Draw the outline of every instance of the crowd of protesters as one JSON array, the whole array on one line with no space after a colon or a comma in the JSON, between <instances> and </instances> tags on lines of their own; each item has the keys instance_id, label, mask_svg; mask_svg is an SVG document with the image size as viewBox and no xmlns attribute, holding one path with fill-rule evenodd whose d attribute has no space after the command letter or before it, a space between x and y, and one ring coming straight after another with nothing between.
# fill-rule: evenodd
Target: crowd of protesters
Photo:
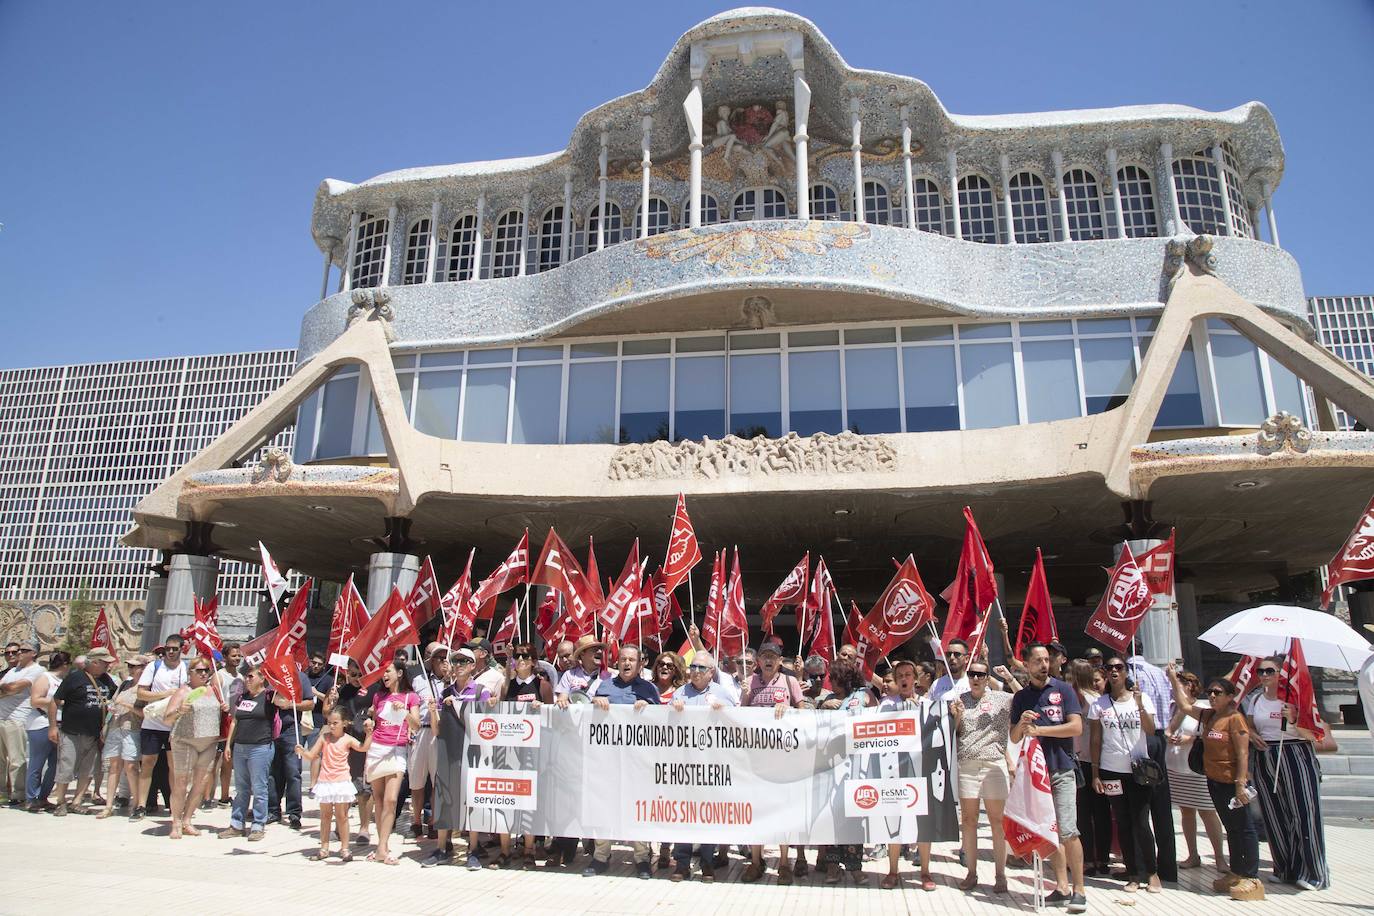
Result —
<instances>
[{"instance_id":1,"label":"crowd of protesters","mask_svg":"<svg viewBox=\"0 0 1374 916\"><path fill-rule=\"evenodd\" d=\"M272 691L261 668L244 663L239 645L226 643L220 660L183 657L182 639L173 635L154 654L129 657L122 681L110 676L115 658L103 647L76 658L55 650L40 665L35 643L9 643L0 685L0 775L10 808L38 813L167 818L171 840L197 835L194 813L218 806L232 809L221 839L260 842L272 823L303 830L303 784L319 805L318 851L310 858L352 860L355 847L372 861L395 866L397 831L426 847L423 867L462 862L467 868L576 868L589 877L608 872L615 843L518 833L489 836L469 831L461 858L453 845L464 830L461 719L465 710L509 702L566 708L571 704L772 709L776 717L829 709L845 714L916 709L923 700L946 700L957 742L963 892L980 887L979 819L991 826L992 894L1007 893L1008 851L1001 824L1021 741L1036 737L1045 753L1061 845L1049 862L1053 886L1046 903L1084 911L1087 877L1119 882L1122 891L1152 893L1203 863L1196 839L1199 819L1209 839L1215 891L1239 900L1263 899L1258 838L1267 836L1273 880L1307 890L1328 887L1314 734L1294 725L1298 714L1278 698L1279 657L1258 663L1259 687L1243 698L1227 677L1209 678L1092 648L1071 661L1062 645L1032 644L1010 667L989 665L986 647L974 654L962 640L929 646L929 660L893 659L866 678L849 644L835 658L787 658L776 640L717 661L693 627L683 653L664 652L651 660L629 644L614 659L593 635L557 645L547 661L530 643L497 644L477 638L456 649L430 642L416 665L399 652L378 682L364 689L356 663L337 673L312 653L300 703ZM814 871L829 885L862 875L863 859L887 858L880 888L899 887L904 856L917 863L919 887L934 891L931 843L879 846L780 846L774 864L777 884L788 885ZM636 876L710 881L733 862L727 845L677 843L654 846L627 838ZM743 882L758 882L769 869L764 846L739 847ZM1187 856L1177 859L1173 809L1180 811Z\"/></svg>"}]
</instances>

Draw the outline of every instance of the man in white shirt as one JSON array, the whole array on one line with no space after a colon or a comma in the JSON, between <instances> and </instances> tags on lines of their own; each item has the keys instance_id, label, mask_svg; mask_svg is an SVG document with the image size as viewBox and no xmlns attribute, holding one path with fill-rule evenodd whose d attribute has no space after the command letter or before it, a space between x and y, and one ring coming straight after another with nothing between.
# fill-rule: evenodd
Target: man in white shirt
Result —
<instances>
[{"instance_id":1,"label":"man in white shirt","mask_svg":"<svg viewBox=\"0 0 1374 916\"><path fill-rule=\"evenodd\" d=\"M173 633L167 638L163 658L146 667L138 683L137 698L140 702L150 703L170 696L177 688L186 684L188 679L187 667L182 657L182 638ZM140 748L141 762L138 791L134 799L135 808L130 821L141 820L146 814L146 801L158 758L161 754L170 752L170 726L159 719L145 713L140 734Z\"/></svg>"},{"instance_id":2,"label":"man in white shirt","mask_svg":"<svg viewBox=\"0 0 1374 916\"><path fill-rule=\"evenodd\" d=\"M15 654L7 659L12 664L0 680L0 781L8 780L9 806L15 809L25 804L25 780L27 771L28 745L25 724L31 709L30 694L32 685L45 671L36 663L37 643L26 640L18 645Z\"/></svg>"},{"instance_id":3,"label":"man in white shirt","mask_svg":"<svg viewBox=\"0 0 1374 916\"><path fill-rule=\"evenodd\" d=\"M943 655L948 673L941 676L933 684L928 695L931 700L937 701L943 699L954 700L969 689L966 671L969 660L969 646L964 640L956 638L950 641L948 648L944 650ZM940 658L940 644L938 638L932 636L931 647Z\"/></svg>"}]
</instances>

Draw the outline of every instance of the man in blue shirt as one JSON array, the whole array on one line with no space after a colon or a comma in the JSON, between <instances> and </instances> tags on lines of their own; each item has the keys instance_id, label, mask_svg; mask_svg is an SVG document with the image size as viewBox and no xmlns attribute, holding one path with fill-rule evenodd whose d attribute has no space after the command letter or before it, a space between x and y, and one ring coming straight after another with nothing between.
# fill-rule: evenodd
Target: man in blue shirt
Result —
<instances>
[{"instance_id":1,"label":"man in blue shirt","mask_svg":"<svg viewBox=\"0 0 1374 916\"><path fill-rule=\"evenodd\" d=\"M643 663L639 648L633 645L627 645L621 648L617 664L617 674L613 677L599 681L589 692L595 707L607 711L611 705L631 705L638 711L649 705L658 705L660 701L657 687L640 677ZM604 874L608 871L612 840L595 840L593 860L583 871L584 878ZM635 840L632 844L637 878L648 880L652 875L650 861L652 853L651 844Z\"/></svg>"},{"instance_id":2,"label":"man in blue shirt","mask_svg":"<svg viewBox=\"0 0 1374 916\"><path fill-rule=\"evenodd\" d=\"M1076 766L1072 740L1082 732L1082 711L1075 692L1063 681L1050 676L1051 649L1043 643L1033 643L1025 649L1025 667L1031 683L1014 695L1011 711L1011 741L1018 742L1029 736L1039 738L1051 776L1052 795L1061 845L1052 858L1058 888L1045 898L1048 905L1067 905L1070 914L1086 911L1082 847L1078 836L1076 806Z\"/></svg>"}]
</instances>

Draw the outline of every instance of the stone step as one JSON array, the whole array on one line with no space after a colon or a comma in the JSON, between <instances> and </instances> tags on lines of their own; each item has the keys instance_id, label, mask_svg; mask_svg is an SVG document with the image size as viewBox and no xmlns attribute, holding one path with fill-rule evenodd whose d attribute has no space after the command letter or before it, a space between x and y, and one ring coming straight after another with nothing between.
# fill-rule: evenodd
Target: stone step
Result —
<instances>
[{"instance_id":1,"label":"stone step","mask_svg":"<svg viewBox=\"0 0 1374 916\"><path fill-rule=\"evenodd\" d=\"M1329 776L1374 776L1374 756L1354 756L1342 754L1322 754L1318 758L1323 774Z\"/></svg>"},{"instance_id":2,"label":"stone step","mask_svg":"<svg viewBox=\"0 0 1374 916\"><path fill-rule=\"evenodd\" d=\"M1321 795L1326 796L1355 796L1367 798L1374 806L1374 776L1350 775L1337 775L1325 774L1321 782Z\"/></svg>"},{"instance_id":3,"label":"stone step","mask_svg":"<svg viewBox=\"0 0 1374 916\"><path fill-rule=\"evenodd\" d=\"M1322 815L1324 820L1339 818L1374 820L1374 798L1366 796L1327 795L1324 791L1321 798Z\"/></svg>"}]
</instances>

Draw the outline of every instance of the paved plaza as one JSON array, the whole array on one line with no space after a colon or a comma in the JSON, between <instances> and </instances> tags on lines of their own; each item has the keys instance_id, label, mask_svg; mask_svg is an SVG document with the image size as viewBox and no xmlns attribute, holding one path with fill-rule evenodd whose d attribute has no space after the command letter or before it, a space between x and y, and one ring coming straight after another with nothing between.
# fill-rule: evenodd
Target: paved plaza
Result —
<instances>
[{"instance_id":1,"label":"paved plaza","mask_svg":"<svg viewBox=\"0 0 1374 916\"><path fill-rule=\"evenodd\" d=\"M166 906L187 907L199 914L239 912L287 912L286 907L326 907L333 912L374 914L475 913L560 914L662 913L689 916L800 913L988 913L1032 910L1029 869L1010 869L1011 894L994 897L987 886L967 895L954 886L962 873L952 844L937 844L934 861L938 890L926 893L908 880L900 890L882 891L876 886L886 864L867 863L863 881L828 887L813 874L789 888L776 887L772 873L755 886L738 882L744 866L736 856L714 885L669 882L663 869L650 881L636 880L628 863L628 849L618 851L607 877L581 878L580 869L589 860L580 854L575 871L520 870L471 872L452 866L422 870L417 862L427 850L408 840L393 846L403 861L394 868L367 862L361 854L350 864L308 862L306 858L317 846L315 807L307 798L305 829L298 833L283 826L270 826L263 842L217 840L213 831L228 824L228 808L218 808L195 818L204 834L171 842L165 821L154 817L134 824L120 817L102 821L72 815L64 819L0 809L0 853L10 889L0 904L0 914L49 914L75 901L96 900L134 914ZM1374 909L1374 818L1328 825L1327 842L1335 883L1329 891L1309 892L1268 884L1269 899L1262 903L1238 903L1204 889L1215 875L1208 869L1181 872L1181 884L1158 895L1123 893L1118 882L1089 881L1089 913L1171 914L1238 913L1335 914ZM991 863L983 862L982 877L991 883ZM980 844L986 854L990 842L984 827ZM909 880L914 867L903 863Z\"/></svg>"}]
</instances>

